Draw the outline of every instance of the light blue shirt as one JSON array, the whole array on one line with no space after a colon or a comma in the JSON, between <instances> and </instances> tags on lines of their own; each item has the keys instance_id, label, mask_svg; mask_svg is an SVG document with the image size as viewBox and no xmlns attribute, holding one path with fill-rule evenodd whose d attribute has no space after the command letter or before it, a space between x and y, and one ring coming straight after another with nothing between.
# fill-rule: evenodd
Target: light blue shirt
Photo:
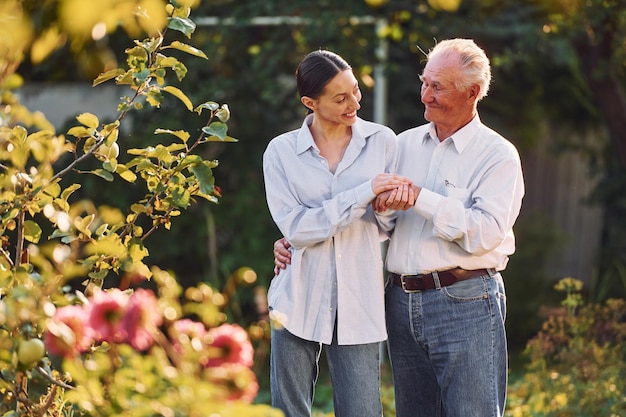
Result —
<instances>
[{"instance_id":1,"label":"light blue shirt","mask_svg":"<svg viewBox=\"0 0 626 417\"><path fill-rule=\"evenodd\" d=\"M271 318L297 337L330 345L336 320L338 344L362 344L382 341L387 338L384 314L384 283L379 230L370 204L375 196L372 189L372 178L381 172L394 172L397 157L396 136L388 127L359 119L352 127L352 138L334 174L330 171L326 160L321 156L308 127L312 121L312 115L308 115L301 128L278 136L270 142L263 156L264 173L267 203L273 219L282 233L292 245L291 263L272 280L268 294Z\"/></svg>"},{"instance_id":2,"label":"light blue shirt","mask_svg":"<svg viewBox=\"0 0 626 417\"><path fill-rule=\"evenodd\" d=\"M506 268L509 257L515 250L513 226L519 214L524 193L524 185L520 157L515 147L498 133L483 125L477 114L471 122L440 143L432 124L427 124L398 134L398 144L400 156L397 173L411 179L414 184L422 188L414 207L408 210L396 212L397 218L387 254L387 270L401 274L425 273L459 267L469 270L491 268L500 271ZM387 229L393 229L394 211L388 211L383 217Z\"/></svg>"}]
</instances>

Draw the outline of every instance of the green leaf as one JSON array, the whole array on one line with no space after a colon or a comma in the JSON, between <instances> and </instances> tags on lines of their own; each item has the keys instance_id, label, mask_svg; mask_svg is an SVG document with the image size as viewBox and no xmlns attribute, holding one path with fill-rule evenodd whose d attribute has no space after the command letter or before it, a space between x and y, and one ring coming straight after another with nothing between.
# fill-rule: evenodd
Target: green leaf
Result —
<instances>
[{"instance_id":1,"label":"green leaf","mask_svg":"<svg viewBox=\"0 0 626 417\"><path fill-rule=\"evenodd\" d=\"M150 70L148 69L143 69L143 70L135 72L134 75L136 79L142 82L145 82L146 80L150 75Z\"/></svg>"},{"instance_id":2,"label":"green leaf","mask_svg":"<svg viewBox=\"0 0 626 417\"><path fill-rule=\"evenodd\" d=\"M191 165L197 164L202 162L202 158L198 155L185 155L185 157L180 161L178 166L181 170Z\"/></svg>"},{"instance_id":3,"label":"green leaf","mask_svg":"<svg viewBox=\"0 0 626 417\"><path fill-rule=\"evenodd\" d=\"M176 206L185 208L189 206L191 198L191 196L189 192L186 188L182 187L177 187L171 190L172 198Z\"/></svg>"},{"instance_id":4,"label":"green leaf","mask_svg":"<svg viewBox=\"0 0 626 417\"><path fill-rule=\"evenodd\" d=\"M152 90L146 94L146 100L151 106L156 107L158 108L163 100L163 96L160 91L154 90Z\"/></svg>"},{"instance_id":5,"label":"green leaf","mask_svg":"<svg viewBox=\"0 0 626 417\"><path fill-rule=\"evenodd\" d=\"M94 170L88 172L95 175L96 175L110 182L112 182L114 179L113 175L109 172L103 169L98 169Z\"/></svg>"},{"instance_id":6,"label":"green leaf","mask_svg":"<svg viewBox=\"0 0 626 417\"><path fill-rule=\"evenodd\" d=\"M218 118L220 121L225 123L229 120L230 116L230 112L227 104L223 104L221 108L216 111L215 114Z\"/></svg>"},{"instance_id":7,"label":"green leaf","mask_svg":"<svg viewBox=\"0 0 626 417\"><path fill-rule=\"evenodd\" d=\"M102 269L102 270L94 272L90 272L88 275L90 278L95 279L104 279L108 274L108 269Z\"/></svg>"},{"instance_id":8,"label":"green leaf","mask_svg":"<svg viewBox=\"0 0 626 417\"><path fill-rule=\"evenodd\" d=\"M219 104L215 102L211 101L208 101L197 106L197 107L193 110L199 114L201 114L203 109L207 109L213 112L219 108Z\"/></svg>"},{"instance_id":9,"label":"green leaf","mask_svg":"<svg viewBox=\"0 0 626 417\"><path fill-rule=\"evenodd\" d=\"M223 139L217 136L209 136L202 141L205 142L238 142L238 139L228 136L227 136L224 138Z\"/></svg>"},{"instance_id":10,"label":"green leaf","mask_svg":"<svg viewBox=\"0 0 626 417\"><path fill-rule=\"evenodd\" d=\"M222 140L226 139L227 135L227 125L222 122L213 122L208 126L202 127L202 131L209 136L217 136Z\"/></svg>"},{"instance_id":11,"label":"green leaf","mask_svg":"<svg viewBox=\"0 0 626 417\"><path fill-rule=\"evenodd\" d=\"M113 159L109 159L105 161L104 161L102 165L103 169L110 172L116 172L117 166L117 160Z\"/></svg>"},{"instance_id":12,"label":"green leaf","mask_svg":"<svg viewBox=\"0 0 626 417\"><path fill-rule=\"evenodd\" d=\"M187 44L182 43L178 41L174 41L168 46L164 47L164 49L170 47L187 53L192 55L206 59L208 59L208 58L205 53L201 50Z\"/></svg>"},{"instance_id":13,"label":"green leaf","mask_svg":"<svg viewBox=\"0 0 626 417\"><path fill-rule=\"evenodd\" d=\"M176 87L172 86L167 86L163 88L163 90L173 95L183 102L186 106L189 111L192 111L193 107L193 105L191 101L181 90Z\"/></svg>"},{"instance_id":14,"label":"green leaf","mask_svg":"<svg viewBox=\"0 0 626 417\"><path fill-rule=\"evenodd\" d=\"M196 179L198 183L200 188L200 192L204 194L210 194L213 192L214 188L215 179L213 175L212 170L209 166L203 163L201 164L193 165L190 169Z\"/></svg>"},{"instance_id":15,"label":"green leaf","mask_svg":"<svg viewBox=\"0 0 626 417\"><path fill-rule=\"evenodd\" d=\"M38 243L40 239L42 234L42 230L39 225L35 222L31 220L26 220L24 223L24 238L28 241L32 243Z\"/></svg>"},{"instance_id":16,"label":"green leaf","mask_svg":"<svg viewBox=\"0 0 626 417\"><path fill-rule=\"evenodd\" d=\"M120 68L115 68L117 69L110 70L100 74L93 82L92 86L96 86L111 79L118 77L120 75L124 74L124 70Z\"/></svg>"},{"instance_id":17,"label":"green leaf","mask_svg":"<svg viewBox=\"0 0 626 417\"><path fill-rule=\"evenodd\" d=\"M173 30L179 31L189 38L196 28L196 24L192 20L188 18L176 17L171 17L168 22L167 27Z\"/></svg>"}]
</instances>

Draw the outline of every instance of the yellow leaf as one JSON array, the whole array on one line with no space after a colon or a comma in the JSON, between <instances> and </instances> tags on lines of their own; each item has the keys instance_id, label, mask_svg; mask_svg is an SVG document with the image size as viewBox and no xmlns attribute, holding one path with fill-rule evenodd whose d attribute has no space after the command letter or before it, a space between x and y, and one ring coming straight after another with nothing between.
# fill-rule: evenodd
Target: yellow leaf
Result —
<instances>
[{"instance_id":1,"label":"yellow leaf","mask_svg":"<svg viewBox=\"0 0 626 417\"><path fill-rule=\"evenodd\" d=\"M76 118L80 123L89 128L95 129L99 126L99 122L98 118L94 115L90 113L83 113L76 117Z\"/></svg>"},{"instance_id":2,"label":"yellow leaf","mask_svg":"<svg viewBox=\"0 0 626 417\"><path fill-rule=\"evenodd\" d=\"M89 229L89 227L92 223L95 217L94 214L92 214L85 217L86 218L77 217L74 222L75 227L81 232L87 236L91 236L91 232Z\"/></svg>"},{"instance_id":3,"label":"yellow leaf","mask_svg":"<svg viewBox=\"0 0 626 417\"><path fill-rule=\"evenodd\" d=\"M167 92L173 95L183 102L186 106L189 111L193 111L193 105L190 99L179 89L175 87L171 86L167 86L163 88L166 92Z\"/></svg>"},{"instance_id":4,"label":"yellow leaf","mask_svg":"<svg viewBox=\"0 0 626 417\"><path fill-rule=\"evenodd\" d=\"M168 46L170 47L190 54L196 56L206 59L208 59L208 58L205 53L201 50L191 46L187 44L182 43L178 41L174 41Z\"/></svg>"},{"instance_id":5,"label":"yellow leaf","mask_svg":"<svg viewBox=\"0 0 626 417\"><path fill-rule=\"evenodd\" d=\"M179 130L175 131L167 129L163 129L159 128L155 130L155 134L161 134L165 133L167 134L171 134L177 137L183 141L183 143L186 143L190 136L191 135L187 132L183 130Z\"/></svg>"},{"instance_id":6,"label":"yellow leaf","mask_svg":"<svg viewBox=\"0 0 626 417\"><path fill-rule=\"evenodd\" d=\"M65 34L59 33L59 30L55 25L47 30L34 41L31 50L31 59L34 64L37 64L43 61L55 50L62 47L66 40Z\"/></svg>"}]
</instances>

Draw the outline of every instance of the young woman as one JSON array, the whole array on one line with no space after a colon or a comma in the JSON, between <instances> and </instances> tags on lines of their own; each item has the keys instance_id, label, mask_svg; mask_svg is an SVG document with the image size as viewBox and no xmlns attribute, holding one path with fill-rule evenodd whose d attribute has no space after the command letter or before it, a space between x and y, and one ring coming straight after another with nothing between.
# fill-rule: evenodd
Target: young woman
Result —
<instances>
[{"instance_id":1,"label":"young woman","mask_svg":"<svg viewBox=\"0 0 626 417\"><path fill-rule=\"evenodd\" d=\"M347 62L335 53L321 50L309 53L300 63L296 71L297 88L302 102L309 112L300 128L280 135L270 142L263 157L267 202L273 219L291 247L291 264L278 271L269 288L268 299L272 323L271 362L271 383L272 405L282 410L286 417L310 416L321 351L325 350L333 388L335 417L380 417L382 413L379 391L379 343L387 338L384 314L384 286L379 231L370 204L377 195L388 190L408 190L411 181L394 174L397 156L395 133L387 127L357 118L361 97L358 82Z\"/></svg>"}]
</instances>

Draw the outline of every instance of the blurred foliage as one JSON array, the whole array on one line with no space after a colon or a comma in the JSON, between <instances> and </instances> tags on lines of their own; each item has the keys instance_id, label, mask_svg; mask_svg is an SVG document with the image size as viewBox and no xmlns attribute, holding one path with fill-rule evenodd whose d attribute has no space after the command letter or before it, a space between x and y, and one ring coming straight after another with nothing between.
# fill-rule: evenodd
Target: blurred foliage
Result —
<instances>
[{"instance_id":1,"label":"blurred foliage","mask_svg":"<svg viewBox=\"0 0 626 417\"><path fill-rule=\"evenodd\" d=\"M540 328L542 319L539 314L542 306L558 304L558 300L552 290L554 279L548 272L546 268L550 263L552 257L565 242L565 237L557 231L553 221L540 213L533 213L525 218L525 222L520 226L515 228L517 242L527 242L518 245L515 255L511 257L506 270L503 274L507 295L507 310L506 325L508 342L513 351L521 351L527 342Z\"/></svg>"},{"instance_id":2,"label":"blurred foliage","mask_svg":"<svg viewBox=\"0 0 626 417\"><path fill-rule=\"evenodd\" d=\"M507 417L546 416L572 417L587 416L623 416L626 412L626 301L622 299L610 299L602 303L585 303L582 294L582 282L572 278L564 278L555 285L555 289L565 294L561 309L556 309L548 315L539 333L528 342L525 353L530 360L523 376L509 387Z\"/></svg>"},{"instance_id":3,"label":"blurred foliage","mask_svg":"<svg viewBox=\"0 0 626 417\"><path fill-rule=\"evenodd\" d=\"M147 263L149 236L168 230L189 207L218 202L222 195L212 173L219 161L203 158L199 150L212 143L237 142L228 134L229 106L196 98L197 106L177 84L187 76L188 68L178 56L208 59L204 52L187 43L197 26L189 17L194 1L113 0L86 7L86 2L69 0L51 3L58 8L57 21L45 21L46 30L35 27L29 13L35 2L4 1L1 18L10 24L0 28L0 290L0 413L4 416L115 416L120 415L163 416L279 416L283 414L266 405L252 405L259 386L253 367L255 354L250 338L257 344L257 354L267 354L268 321L262 319L244 328L227 323L231 319L226 308L240 285L253 284L258 276L251 268L241 267L229 275L221 292L205 284L182 287L171 272ZM80 113L65 134L58 134L43 114L24 108L15 92L23 80L15 71L28 50L34 63L67 43L83 45L84 39L105 36L112 26L120 26L131 36L146 32L149 36L125 49L125 65L104 70L93 82L94 87L109 80L128 88L128 96L122 97L117 107L119 116L112 122L102 122L94 113ZM153 129L152 142L136 148L121 133L128 113L163 107L170 100L204 120L193 135L179 126ZM99 190L114 184L121 190L133 190L124 207L115 205L118 201L90 201L94 189L81 196L82 178L97 178ZM164 35L177 32L181 38L172 40ZM259 301L259 315L263 315L263 300Z\"/></svg>"}]
</instances>

